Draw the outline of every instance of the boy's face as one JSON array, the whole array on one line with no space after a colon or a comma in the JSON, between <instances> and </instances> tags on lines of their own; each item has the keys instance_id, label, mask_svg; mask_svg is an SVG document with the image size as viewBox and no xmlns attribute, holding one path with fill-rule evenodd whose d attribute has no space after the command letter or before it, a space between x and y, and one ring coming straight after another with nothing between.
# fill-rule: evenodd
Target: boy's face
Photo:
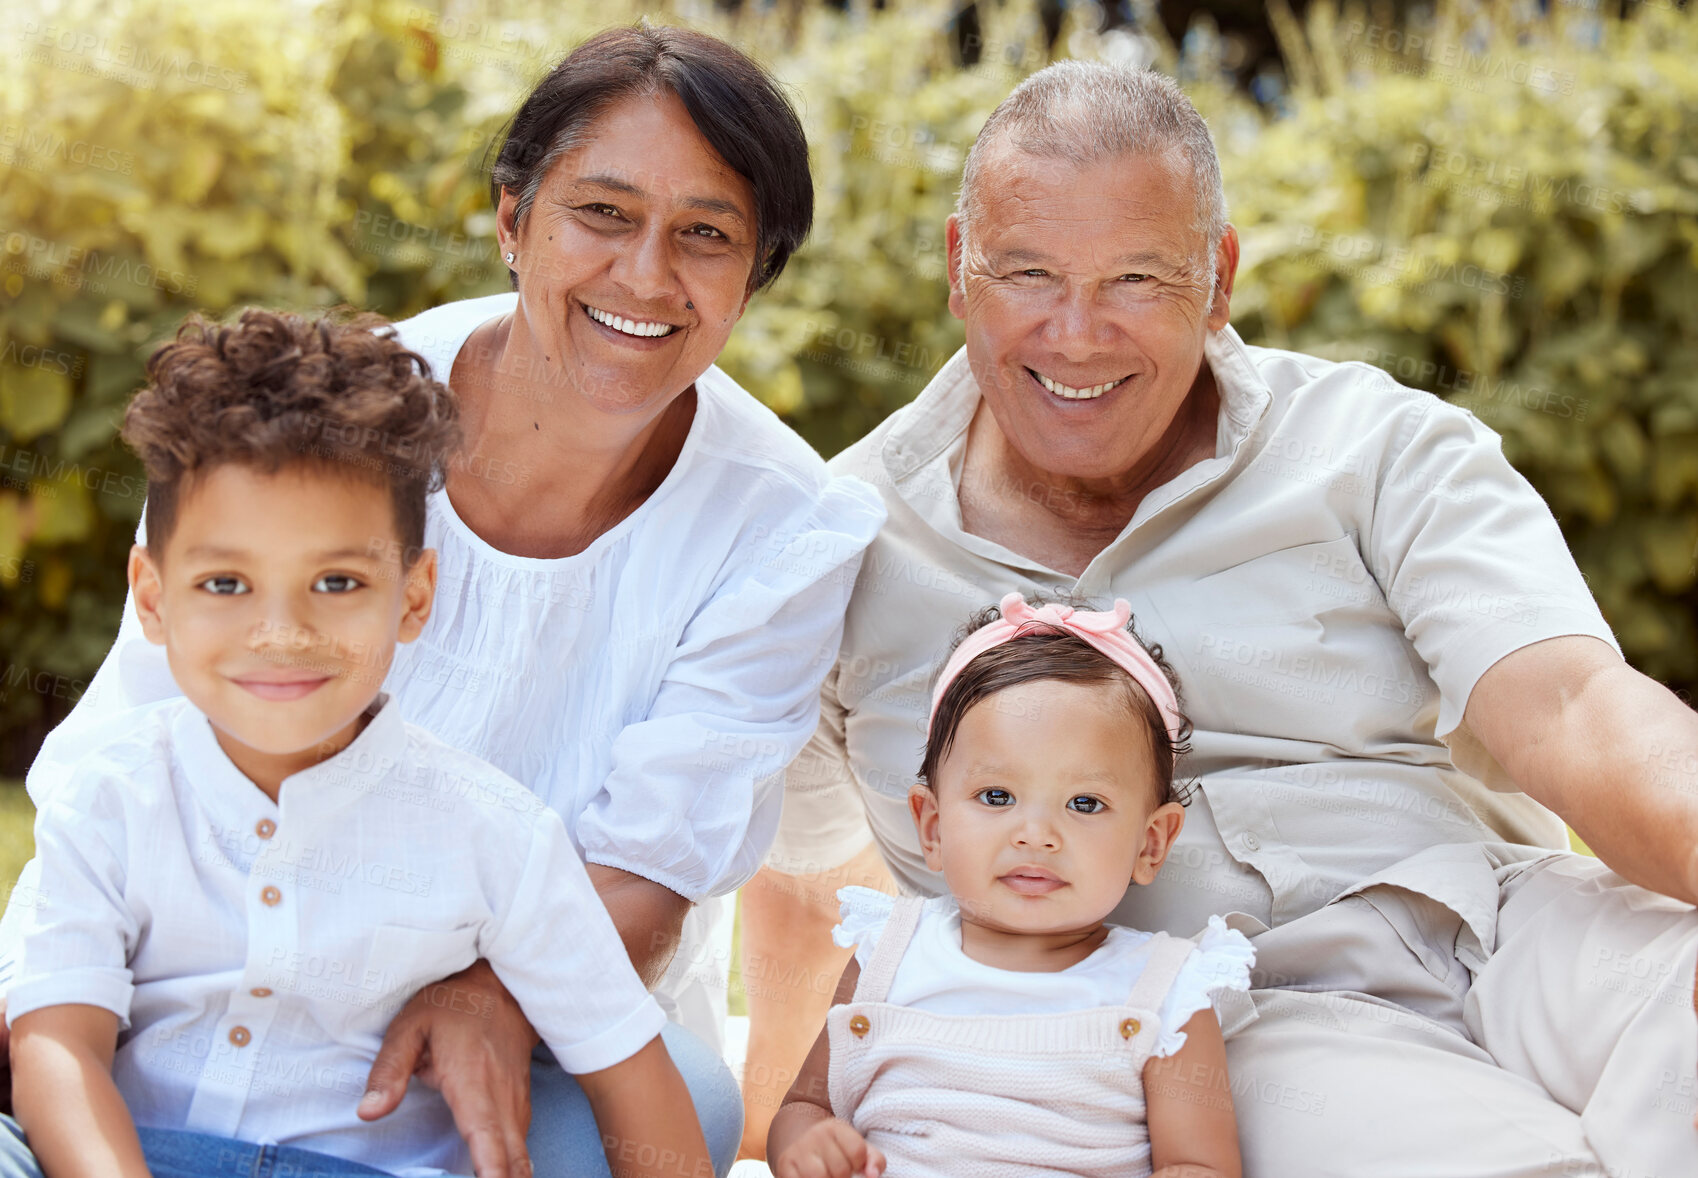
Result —
<instances>
[{"instance_id":1,"label":"boy's face","mask_svg":"<svg viewBox=\"0 0 1698 1178\"><path fill-rule=\"evenodd\" d=\"M129 564L130 583L143 629L149 641L165 645L172 676L187 698L209 717L238 766L260 781L250 762L271 760L271 770L297 771L332 755L357 735L359 716L376 696L392 660L395 642L415 639L429 616L435 585L435 553L427 549L404 573L390 495L384 487L316 466L300 464L271 474L225 462L183 484L175 523L162 554L136 545Z\"/></svg>"},{"instance_id":2,"label":"boy's face","mask_svg":"<svg viewBox=\"0 0 1698 1178\"><path fill-rule=\"evenodd\" d=\"M932 789L916 784L909 797L928 868L942 872L966 922L1003 933L1058 934L1094 928L1120 901L1130 883L1151 883L1183 824L1183 809L1175 803L1156 804L1160 789L1147 733L1117 692L1094 685L1039 680L1009 688L975 704L964 715Z\"/></svg>"}]
</instances>

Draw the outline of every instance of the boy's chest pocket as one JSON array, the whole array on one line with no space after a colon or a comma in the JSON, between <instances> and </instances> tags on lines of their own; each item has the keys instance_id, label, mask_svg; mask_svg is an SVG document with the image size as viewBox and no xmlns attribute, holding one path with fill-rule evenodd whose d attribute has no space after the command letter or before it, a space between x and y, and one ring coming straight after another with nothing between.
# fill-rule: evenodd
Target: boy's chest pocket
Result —
<instances>
[{"instance_id":1,"label":"boy's chest pocket","mask_svg":"<svg viewBox=\"0 0 1698 1178\"><path fill-rule=\"evenodd\" d=\"M367 977L378 978L385 993L409 996L425 986L463 970L478 959L477 926L469 925L448 929L425 929L392 924L377 926L372 936L367 963Z\"/></svg>"}]
</instances>

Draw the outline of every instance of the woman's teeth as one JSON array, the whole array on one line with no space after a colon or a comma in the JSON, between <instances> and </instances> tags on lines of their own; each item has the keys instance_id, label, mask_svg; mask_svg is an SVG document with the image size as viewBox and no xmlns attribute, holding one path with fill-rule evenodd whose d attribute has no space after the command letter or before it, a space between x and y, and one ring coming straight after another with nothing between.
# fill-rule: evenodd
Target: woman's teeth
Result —
<instances>
[{"instance_id":1,"label":"woman's teeth","mask_svg":"<svg viewBox=\"0 0 1698 1178\"><path fill-rule=\"evenodd\" d=\"M1098 397L1122 383L1126 377L1113 381L1081 389L1062 384L1034 371L1033 374L1047 390L1066 399L1090 399Z\"/></svg>"},{"instance_id":2,"label":"woman's teeth","mask_svg":"<svg viewBox=\"0 0 1698 1178\"><path fill-rule=\"evenodd\" d=\"M624 334L642 337L656 337L668 335L677 329L675 325L656 322L633 321L587 305L585 309L591 318Z\"/></svg>"}]
</instances>

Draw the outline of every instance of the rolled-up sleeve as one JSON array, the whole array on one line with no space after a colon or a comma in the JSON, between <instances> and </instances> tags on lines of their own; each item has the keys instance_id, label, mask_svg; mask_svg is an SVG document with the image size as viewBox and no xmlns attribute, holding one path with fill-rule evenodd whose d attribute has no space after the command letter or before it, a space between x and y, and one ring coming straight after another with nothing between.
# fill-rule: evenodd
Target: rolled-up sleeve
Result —
<instances>
[{"instance_id":1,"label":"rolled-up sleeve","mask_svg":"<svg viewBox=\"0 0 1698 1178\"><path fill-rule=\"evenodd\" d=\"M1499 436L1467 412L1435 401L1406 411L1399 443L1386 463L1364 550L1387 598L1441 693L1436 732L1443 737L1460 726L1472 688L1493 664L1518 649L1554 637L1588 634L1618 647L1544 500L1504 457Z\"/></svg>"},{"instance_id":2,"label":"rolled-up sleeve","mask_svg":"<svg viewBox=\"0 0 1698 1178\"><path fill-rule=\"evenodd\" d=\"M821 683L837 657L847 604L864 553L885 518L878 493L857 479L838 477L800 511L746 525L709 598L689 620L665 670L646 718L625 727L614 740L612 771L576 825L586 861L616 867L652 880L693 901L734 891L759 868L778 826L784 771L816 730Z\"/></svg>"},{"instance_id":3,"label":"rolled-up sleeve","mask_svg":"<svg viewBox=\"0 0 1698 1178\"><path fill-rule=\"evenodd\" d=\"M639 979L607 911L599 901L557 814L543 807L529 824L529 850L507 896L492 897L503 919L482 950L535 1029L568 1073L579 1074L598 1071L627 1059L661 1032L666 1020L660 1006ZM517 845L525 835L516 829L510 843Z\"/></svg>"},{"instance_id":4,"label":"rolled-up sleeve","mask_svg":"<svg viewBox=\"0 0 1698 1178\"><path fill-rule=\"evenodd\" d=\"M38 814L34 829L40 865L39 884L26 896L13 897L18 910L20 941L16 973L7 992L6 1016L9 1022L31 1011L55 1005L86 1004L112 1011L127 1028L133 987L128 961L139 927L125 899L126 861L122 849L126 844L119 804L102 785L121 789L121 783L92 781L78 774Z\"/></svg>"}]
</instances>

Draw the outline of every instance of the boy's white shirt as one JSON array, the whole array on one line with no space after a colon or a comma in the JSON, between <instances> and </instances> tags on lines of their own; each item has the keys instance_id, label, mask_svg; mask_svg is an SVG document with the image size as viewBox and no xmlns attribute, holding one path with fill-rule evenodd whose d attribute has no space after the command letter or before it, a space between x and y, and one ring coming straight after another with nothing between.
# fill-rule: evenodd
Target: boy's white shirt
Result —
<instances>
[{"instance_id":1,"label":"boy's white shirt","mask_svg":"<svg viewBox=\"0 0 1698 1178\"><path fill-rule=\"evenodd\" d=\"M406 722L382 695L369 725L341 754L285 780L275 804L228 760L204 715L180 698L132 714L123 734L90 751L37 814L38 890L13 912L22 925L22 955L7 1000L7 1019L53 1004L86 1003L113 1011L122 1022L113 1074L137 1123L313 1149L408 1176L470 1170L469 1156L439 1093L414 1083L397 1112L369 1125L354 1114L387 1022L413 992L484 957L568 1072L595 1071L626 1059L661 1031L665 1015L637 976L558 815L519 782Z\"/></svg>"}]
</instances>

